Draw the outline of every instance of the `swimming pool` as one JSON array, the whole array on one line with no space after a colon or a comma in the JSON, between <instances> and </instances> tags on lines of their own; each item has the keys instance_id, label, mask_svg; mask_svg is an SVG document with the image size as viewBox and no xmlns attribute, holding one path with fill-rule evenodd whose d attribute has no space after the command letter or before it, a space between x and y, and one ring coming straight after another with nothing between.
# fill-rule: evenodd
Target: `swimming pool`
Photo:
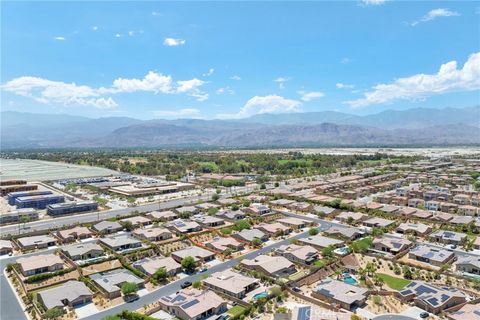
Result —
<instances>
[{"instance_id":1,"label":"swimming pool","mask_svg":"<svg viewBox=\"0 0 480 320\"><path fill-rule=\"evenodd\" d=\"M263 298L267 298L268 297L268 293L266 292L260 292L262 293L258 293L253 296L253 299L256 300Z\"/></svg>"},{"instance_id":2,"label":"swimming pool","mask_svg":"<svg viewBox=\"0 0 480 320\"><path fill-rule=\"evenodd\" d=\"M356 279L354 278L349 274L344 274L343 279L344 283L346 283L352 285L357 285L358 283Z\"/></svg>"}]
</instances>

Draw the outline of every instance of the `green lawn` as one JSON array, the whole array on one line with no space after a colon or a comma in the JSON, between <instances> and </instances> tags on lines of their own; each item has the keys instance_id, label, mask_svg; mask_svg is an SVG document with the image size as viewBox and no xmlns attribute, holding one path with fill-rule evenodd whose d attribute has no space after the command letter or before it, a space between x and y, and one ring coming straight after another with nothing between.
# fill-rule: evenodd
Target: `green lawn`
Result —
<instances>
[{"instance_id":1,"label":"green lawn","mask_svg":"<svg viewBox=\"0 0 480 320\"><path fill-rule=\"evenodd\" d=\"M320 268L322 268L326 263L325 261L320 259L321 260L317 260L313 262L313 266Z\"/></svg>"},{"instance_id":2,"label":"green lawn","mask_svg":"<svg viewBox=\"0 0 480 320\"><path fill-rule=\"evenodd\" d=\"M290 281L294 281L297 280L302 277L305 276L306 273L304 271L300 271L298 272L297 272L289 276L288 278Z\"/></svg>"},{"instance_id":3,"label":"green lawn","mask_svg":"<svg viewBox=\"0 0 480 320\"><path fill-rule=\"evenodd\" d=\"M230 316L232 318L234 318L244 313L245 309L245 308L239 305L236 305L229 309L227 312Z\"/></svg>"},{"instance_id":4,"label":"green lawn","mask_svg":"<svg viewBox=\"0 0 480 320\"><path fill-rule=\"evenodd\" d=\"M395 277L385 274L381 273L377 273L377 274L380 278L384 280L385 284L392 289L396 290L400 290L402 289L409 284L412 281L404 279Z\"/></svg>"}]
</instances>

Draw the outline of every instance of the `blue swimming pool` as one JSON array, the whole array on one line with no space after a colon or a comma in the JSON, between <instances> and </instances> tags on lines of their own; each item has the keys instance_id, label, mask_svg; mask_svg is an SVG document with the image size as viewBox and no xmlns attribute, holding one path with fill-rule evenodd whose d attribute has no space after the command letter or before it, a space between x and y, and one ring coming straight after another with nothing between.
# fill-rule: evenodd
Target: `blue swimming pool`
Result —
<instances>
[{"instance_id":1,"label":"blue swimming pool","mask_svg":"<svg viewBox=\"0 0 480 320\"><path fill-rule=\"evenodd\" d=\"M266 292L260 292L262 293L258 293L253 296L253 299L256 300L263 298L267 298L268 297L268 293Z\"/></svg>"},{"instance_id":2,"label":"blue swimming pool","mask_svg":"<svg viewBox=\"0 0 480 320\"><path fill-rule=\"evenodd\" d=\"M358 284L357 280L348 274L345 274L343 277L344 284L345 283L352 285L356 285Z\"/></svg>"}]
</instances>

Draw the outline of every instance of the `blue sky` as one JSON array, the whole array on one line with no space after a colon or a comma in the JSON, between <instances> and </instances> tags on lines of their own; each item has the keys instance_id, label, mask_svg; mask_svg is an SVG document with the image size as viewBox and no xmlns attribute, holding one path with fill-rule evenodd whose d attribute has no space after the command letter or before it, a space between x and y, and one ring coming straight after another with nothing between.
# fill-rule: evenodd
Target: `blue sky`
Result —
<instances>
[{"instance_id":1,"label":"blue sky","mask_svg":"<svg viewBox=\"0 0 480 320\"><path fill-rule=\"evenodd\" d=\"M1 100L2 110L45 113L66 113L93 117L110 116L128 116L145 119L154 118L239 118L267 112L295 112L332 110L358 114L369 114L388 109L404 109L416 107L460 107L478 105L480 84L480 10L477 1L425 2L367 0L335 2L94 2L2 2L2 41Z\"/></svg>"}]
</instances>

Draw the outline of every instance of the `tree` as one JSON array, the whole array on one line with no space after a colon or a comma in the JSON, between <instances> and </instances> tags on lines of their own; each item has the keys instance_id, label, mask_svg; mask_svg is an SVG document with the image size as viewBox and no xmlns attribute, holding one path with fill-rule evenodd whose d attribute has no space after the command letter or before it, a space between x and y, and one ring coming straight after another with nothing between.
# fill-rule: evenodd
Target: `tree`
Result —
<instances>
[{"instance_id":1,"label":"tree","mask_svg":"<svg viewBox=\"0 0 480 320\"><path fill-rule=\"evenodd\" d=\"M309 231L309 235L312 236L314 236L318 234L319 232L317 228L311 228Z\"/></svg>"},{"instance_id":2,"label":"tree","mask_svg":"<svg viewBox=\"0 0 480 320\"><path fill-rule=\"evenodd\" d=\"M361 320L361 319L358 315L354 314L351 315L351 320Z\"/></svg>"},{"instance_id":3,"label":"tree","mask_svg":"<svg viewBox=\"0 0 480 320\"><path fill-rule=\"evenodd\" d=\"M250 229L251 227L250 223L247 220L243 219L235 222L235 228L237 231L241 231L245 229Z\"/></svg>"},{"instance_id":4,"label":"tree","mask_svg":"<svg viewBox=\"0 0 480 320\"><path fill-rule=\"evenodd\" d=\"M184 270L188 272L192 272L195 270L196 264L193 257L189 256L186 257L181 260L181 265Z\"/></svg>"},{"instance_id":5,"label":"tree","mask_svg":"<svg viewBox=\"0 0 480 320\"><path fill-rule=\"evenodd\" d=\"M260 186L261 191L262 190L265 190L266 188L266 186L263 182Z\"/></svg>"},{"instance_id":6,"label":"tree","mask_svg":"<svg viewBox=\"0 0 480 320\"><path fill-rule=\"evenodd\" d=\"M212 201L216 201L219 200L220 196L219 195L215 193L215 194L212 195Z\"/></svg>"},{"instance_id":7,"label":"tree","mask_svg":"<svg viewBox=\"0 0 480 320\"><path fill-rule=\"evenodd\" d=\"M260 247L262 245L262 241L259 238L255 237L252 241L252 245L255 247Z\"/></svg>"},{"instance_id":8,"label":"tree","mask_svg":"<svg viewBox=\"0 0 480 320\"><path fill-rule=\"evenodd\" d=\"M201 286L201 282L199 281L195 281L194 283L193 281L192 287L196 289L199 289Z\"/></svg>"},{"instance_id":9,"label":"tree","mask_svg":"<svg viewBox=\"0 0 480 320\"><path fill-rule=\"evenodd\" d=\"M133 223L130 221L126 221L121 223L124 228L128 231L133 231L134 229Z\"/></svg>"},{"instance_id":10,"label":"tree","mask_svg":"<svg viewBox=\"0 0 480 320\"><path fill-rule=\"evenodd\" d=\"M41 316L45 319L55 319L60 317L63 316L64 313L62 309L58 308L53 308L48 310Z\"/></svg>"},{"instance_id":11,"label":"tree","mask_svg":"<svg viewBox=\"0 0 480 320\"><path fill-rule=\"evenodd\" d=\"M157 269L153 275L152 274L152 278L156 280L157 282L161 282L165 280L168 276L168 274L165 268L164 267L160 267L162 268Z\"/></svg>"},{"instance_id":12,"label":"tree","mask_svg":"<svg viewBox=\"0 0 480 320\"><path fill-rule=\"evenodd\" d=\"M135 294L138 290L139 289L137 284L132 282L126 282L122 284L121 289L122 293L126 296L130 295Z\"/></svg>"},{"instance_id":13,"label":"tree","mask_svg":"<svg viewBox=\"0 0 480 320\"><path fill-rule=\"evenodd\" d=\"M208 215L212 216L216 214L219 210L218 208L211 208L209 209L208 210Z\"/></svg>"},{"instance_id":14,"label":"tree","mask_svg":"<svg viewBox=\"0 0 480 320\"><path fill-rule=\"evenodd\" d=\"M321 255L322 253L322 257L329 258L333 257L334 246L333 248L333 246L329 246L322 249Z\"/></svg>"}]
</instances>

